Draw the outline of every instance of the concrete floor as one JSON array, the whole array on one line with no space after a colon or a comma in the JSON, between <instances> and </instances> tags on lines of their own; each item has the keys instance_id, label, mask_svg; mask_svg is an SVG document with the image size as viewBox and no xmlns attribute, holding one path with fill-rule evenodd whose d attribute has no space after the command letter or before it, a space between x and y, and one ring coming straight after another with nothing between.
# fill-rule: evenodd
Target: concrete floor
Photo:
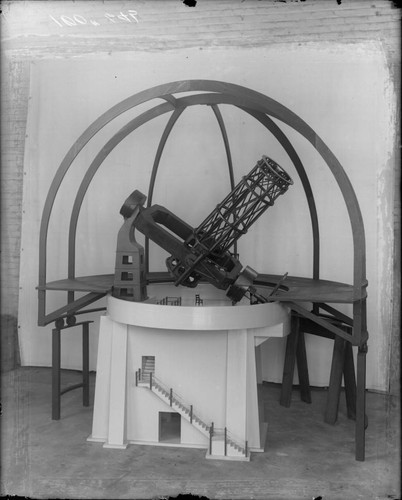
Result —
<instances>
[{"instance_id":1,"label":"concrete floor","mask_svg":"<svg viewBox=\"0 0 402 500\"><path fill-rule=\"evenodd\" d=\"M126 450L103 449L101 444L87 442L86 438L91 432L92 407L81 407L81 390L69 392L62 397L62 420L51 421L51 374L49 368L21 368L2 375L1 462L1 495L18 495L33 498L142 499L175 497L181 493L214 499L311 499L320 497L324 500L353 499L400 499L400 453L399 402L383 395L367 393L367 412L369 420L366 441L366 462L354 461L354 423L346 418L344 398L342 394L338 423L333 427L322 422L327 391L320 389L313 390L311 406L299 401L298 392L294 391L291 409L282 408L278 403L280 390L278 385L264 383L261 389L262 407L269 425L265 452L252 454L251 462L237 462L205 460L205 450L198 450L130 445ZM79 376L78 372L63 370L62 383L75 383ZM93 400L94 374L91 374L91 395Z\"/></svg>"}]
</instances>

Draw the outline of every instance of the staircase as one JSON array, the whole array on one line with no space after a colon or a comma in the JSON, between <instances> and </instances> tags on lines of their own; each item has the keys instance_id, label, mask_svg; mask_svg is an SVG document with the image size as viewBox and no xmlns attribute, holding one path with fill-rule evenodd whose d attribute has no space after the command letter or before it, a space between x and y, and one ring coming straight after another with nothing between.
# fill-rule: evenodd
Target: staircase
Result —
<instances>
[{"instance_id":1,"label":"staircase","mask_svg":"<svg viewBox=\"0 0 402 500\"><path fill-rule=\"evenodd\" d=\"M155 370L155 358L150 356L147 356L143 365L143 368L141 373L140 371L141 377L144 382L149 382L151 374L151 373L154 374Z\"/></svg>"},{"instance_id":2,"label":"staircase","mask_svg":"<svg viewBox=\"0 0 402 500\"><path fill-rule=\"evenodd\" d=\"M150 390L161 400L182 416L185 420L189 422L200 432L209 439L209 447L206 457L209 458L250 461L250 455L246 441L243 446L235 439L227 429L215 429L213 423L209 425L200 418L193 410L193 405L186 404L171 388L167 388L163 383L154 376L154 362L148 363L147 359L144 369L136 371L136 385Z\"/></svg>"},{"instance_id":3,"label":"staircase","mask_svg":"<svg viewBox=\"0 0 402 500\"><path fill-rule=\"evenodd\" d=\"M222 429L218 429L214 428L212 438L212 451L211 455L215 457L228 457L231 459L236 459L245 460L249 461L250 457L249 453L247 449L247 441L243 447L235 441L231 436L231 434L226 428Z\"/></svg>"}]
</instances>

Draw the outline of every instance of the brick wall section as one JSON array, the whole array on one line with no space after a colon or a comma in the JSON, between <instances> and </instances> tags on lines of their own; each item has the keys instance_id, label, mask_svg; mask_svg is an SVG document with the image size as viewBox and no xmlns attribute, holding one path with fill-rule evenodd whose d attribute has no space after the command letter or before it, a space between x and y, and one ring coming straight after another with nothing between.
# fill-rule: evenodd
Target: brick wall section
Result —
<instances>
[{"instance_id":1,"label":"brick wall section","mask_svg":"<svg viewBox=\"0 0 402 500\"><path fill-rule=\"evenodd\" d=\"M14 61L3 61L2 70L9 78L2 77L1 96L1 111L2 115L1 138L2 155L1 160L1 202L2 226L1 249L2 253L1 266L2 283L1 306L2 313L13 315L17 312L16 303L18 296L18 284L21 217L23 167L28 94L29 90L29 76L27 63Z\"/></svg>"},{"instance_id":2,"label":"brick wall section","mask_svg":"<svg viewBox=\"0 0 402 500\"><path fill-rule=\"evenodd\" d=\"M340 42L379 41L384 45L397 85L400 89L400 12L389 0L344 0L339 6L337 0L260 0L199 0L194 8L186 7L181 0L128 1L46 2L18 2L2 1L2 71L1 108L2 112L1 207L1 295L3 366L12 366L15 360L14 350L18 304L19 260L24 143L29 89L29 61L51 57L69 57L91 53L142 50L156 51L175 48L220 46L247 47L277 44L316 42ZM123 21L105 19L105 13L126 12L131 9L137 10L139 22L135 24ZM60 15L74 16L75 13L88 20L99 21L99 26L88 25L64 26L60 22ZM400 229L400 203L396 206L395 225ZM398 272L397 274L396 289L400 289ZM398 336L399 327L396 323L394 335Z\"/></svg>"},{"instance_id":3,"label":"brick wall section","mask_svg":"<svg viewBox=\"0 0 402 500\"><path fill-rule=\"evenodd\" d=\"M397 129L397 140L394 146L394 157L395 167L394 186L395 190L394 195L394 214L393 212L395 241L394 242L394 272L393 295L394 299L393 304L393 321L389 363L390 375L390 385L389 390L390 394L399 398L401 393L401 305L400 301L401 293L401 282L400 278L401 274L401 157L400 128L400 121ZM396 115L399 120L401 115L401 104L400 100L401 92L401 77L400 54L398 58L394 57L391 64L393 69L394 75L398 75L394 79L396 96L398 96Z\"/></svg>"},{"instance_id":4,"label":"brick wall section","mask_svg":"<svg viewBox=\"0 0 402 500\"><path fill-rule=\"evenodd\" d=\"M18 349L16 338L19 279L19 261L21 226L22 187L24 152L28 94L29 90L29 68L27 62L2 60L1 111L2 116L1 125L1 270L1 317L2 357L1 361L2 369L6 370L14 366L18 358Z\"/></svg>"}]
</instances>

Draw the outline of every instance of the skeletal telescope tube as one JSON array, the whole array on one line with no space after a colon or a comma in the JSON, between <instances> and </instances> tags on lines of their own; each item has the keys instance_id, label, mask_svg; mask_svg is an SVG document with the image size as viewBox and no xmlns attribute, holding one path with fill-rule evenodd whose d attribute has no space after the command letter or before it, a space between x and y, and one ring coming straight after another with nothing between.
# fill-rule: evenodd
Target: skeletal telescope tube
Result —
<instances>
[{"instance_id":1,"label":"skeletal telescope tube","mask_svg":"<svg viewBox=\"0 0 402 500\"><path fill-rule=\"evenodd\" d=\"M264 155L250 172L246 175L217 207L208 216L198 227L194 232L194 238L192 246L195 252L203 254L216 251L220 253L229 249L237 239L247 232L248 228L272 205L277 197L286 192L288 188L294 182L291 178L275 161Z\"/></svg>"}]
</instances>

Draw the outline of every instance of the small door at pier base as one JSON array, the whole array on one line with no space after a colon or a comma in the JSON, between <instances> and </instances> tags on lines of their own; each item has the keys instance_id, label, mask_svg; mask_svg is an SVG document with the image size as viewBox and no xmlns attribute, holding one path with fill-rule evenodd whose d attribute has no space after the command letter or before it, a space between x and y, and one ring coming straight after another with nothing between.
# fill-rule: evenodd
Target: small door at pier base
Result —
<instances>
[{"instance_id":1,"label":"small door at pier base","mask_svg":"<svg viewBox=\"0 0 402 500\"><path fill-rule=\"evenodd\" d=\"M159 442L172 443L181 443L181 415L175 412L159 412Z\"/></svg>"}]
</instances>

